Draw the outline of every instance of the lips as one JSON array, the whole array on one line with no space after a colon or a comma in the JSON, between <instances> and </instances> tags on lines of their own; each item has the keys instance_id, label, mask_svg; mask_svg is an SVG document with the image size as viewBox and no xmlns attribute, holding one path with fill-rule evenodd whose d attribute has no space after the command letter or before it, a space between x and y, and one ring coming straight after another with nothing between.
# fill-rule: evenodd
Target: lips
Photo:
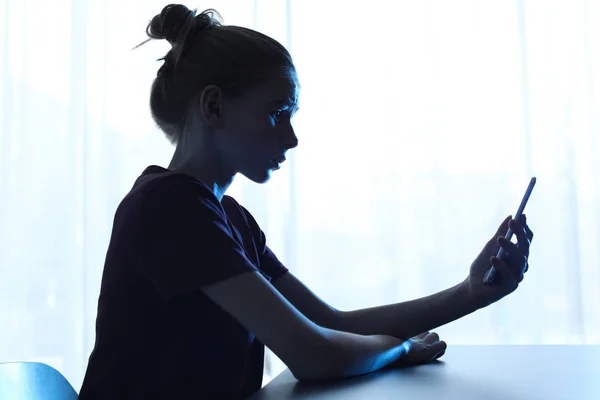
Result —
<instances>
[{"instance_id":1,"label":"lips","mask_svg":"<svg viewBox=\"0 0 600 400\"><path fill-rule=\"evenodd\" d=\"M272 161L278 164L281 164L286 161L286 157L284 156L281 157L272 159L271 161Z\"/></svg>"},{"instance_id":2,"label":"lips","mask_svg":"<svg viewBox=\"0 0 600 400\"><path fill-rule=\"evenodd\" d=\"M285 156L282 156L282 157L271 159L271 164L273 169L280 169L281 164L286 160Z\"/></svg>"}]
</instances>

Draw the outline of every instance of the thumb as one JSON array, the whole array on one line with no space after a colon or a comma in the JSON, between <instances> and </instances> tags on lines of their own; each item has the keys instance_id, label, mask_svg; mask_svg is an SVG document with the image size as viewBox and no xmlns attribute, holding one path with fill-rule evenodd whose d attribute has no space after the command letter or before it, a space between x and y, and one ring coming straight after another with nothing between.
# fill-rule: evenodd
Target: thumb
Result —
<instances>
[{"instance_id":1,"label":"thumb","mask_svg":"<svg viewBox=\"0 0 600 400\"><path fill-rule=\"evenodd\" d=\"M512 215L509 215L501 224L492 239L494 242L498 236L505 236L509 228L509 223L512 218Z\"/></svg>"}]
</instances>

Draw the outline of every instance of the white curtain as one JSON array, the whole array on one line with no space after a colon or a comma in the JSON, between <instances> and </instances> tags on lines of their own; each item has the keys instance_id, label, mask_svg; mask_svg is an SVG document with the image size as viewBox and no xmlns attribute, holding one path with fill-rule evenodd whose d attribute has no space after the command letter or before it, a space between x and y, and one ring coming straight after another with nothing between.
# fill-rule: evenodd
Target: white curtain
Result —
<instances>
[{"instance_id":1,"label":"white curtain","mask_svg":"<svg viewBox=\"0 0 600 400\"><path fill-rule=\"evenodd\" d=\"M527 278L515 294L495 305L438 330L452 344L515 344L600 343L600 68L600 0L445 1L217 0L184 3L200 10L214 6L228 23L255 28L283 42L294 56L302 85L300 109L295 121L301 145L291 153L289 163L264 187L239 178L230 192L257 216L274 251L297 276L333 306L346 310L411 299L446 288L465 278L471 262L505 216L515 211L531 175L539 179L526 211L535 236ZM0 360L39 360L55 366L79 389L94 340L94 327L101 274L115 209L142 170L149 164L168 165L173 148L152 123L148 108L149 87L168 45L158 42L130 50L144 39L146 22L167 3L155 0L0 0ZM275 357L268 356L267 380L284 367Z\"/></svg>"}]
</instances>

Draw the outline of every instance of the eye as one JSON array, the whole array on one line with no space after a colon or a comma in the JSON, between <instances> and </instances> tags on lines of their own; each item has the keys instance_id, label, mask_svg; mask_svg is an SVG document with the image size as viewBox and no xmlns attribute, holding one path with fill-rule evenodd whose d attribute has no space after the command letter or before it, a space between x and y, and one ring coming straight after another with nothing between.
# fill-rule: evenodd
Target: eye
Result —
<instances>
[{"instance_id":1,"label":"eye","mask_svg":"<svg viewBox=\"0 0 600 400\"><path fill-rule=\"evenodd\" d=\"M270 114L274 122L276 123L280 122L281 118L283 117L287 110L281 109L270 113Z\"/></svg>"},{"instance_id":2,"label":"eye","mask_svg":"<svg viewBox=\"0 0 600 400\"><path fill-rule=\"evenodd\" d=\"M283 113L283 110L278 110L273 112L272 111L271 115L274 119L278 119L280 118L282 113Z\"/></svg>"},{"instance_id":3,"label":"eye","mask_svg":"<svg viewBox=\"0 0 600 400\"><path fill-rule=\"evenodd\" d=\"M298 108L297 106L284 106L284 107L277 110L269 113L270 117L271 117L274 124L276 124L280 122L284 119L291 120L295 113L297 112Z\"/></svg>"}]
</instances>

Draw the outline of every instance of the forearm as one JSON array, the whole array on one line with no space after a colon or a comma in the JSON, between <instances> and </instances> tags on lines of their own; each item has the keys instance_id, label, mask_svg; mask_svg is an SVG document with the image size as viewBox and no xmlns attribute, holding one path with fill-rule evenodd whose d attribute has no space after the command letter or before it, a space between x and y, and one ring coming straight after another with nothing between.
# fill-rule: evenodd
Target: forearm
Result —
<instances>
[{"instance_id":1,"label":"forearm","mask_svg":"<svg viewBox=\"0 0 600 400\"><path fill-rule=\"evenodd\" d=\"M477 307L470 301L464 282L453 287L429 296L414 300L395 304L346 312L340 312L331 328L364 335L390 335L398 338L407 339L426 331L439 327L476 311Z\"/></svg>"},{"instance_id":2,"label":"forearm","mask_svg":"<svg viewBox=\"0 0 600 400\"><path fill-rule=\"evenodd\" d=\"M310 367L306 369L307 373L296 376L299 380L319 380L338 379L367 374L388 366L407 354L409 350L409 343L395 337L384 335L372 335L368 336L346 332L324 329L327 344L322 348L318 362L312 362Z\"/></svg>"}]
</instances>

